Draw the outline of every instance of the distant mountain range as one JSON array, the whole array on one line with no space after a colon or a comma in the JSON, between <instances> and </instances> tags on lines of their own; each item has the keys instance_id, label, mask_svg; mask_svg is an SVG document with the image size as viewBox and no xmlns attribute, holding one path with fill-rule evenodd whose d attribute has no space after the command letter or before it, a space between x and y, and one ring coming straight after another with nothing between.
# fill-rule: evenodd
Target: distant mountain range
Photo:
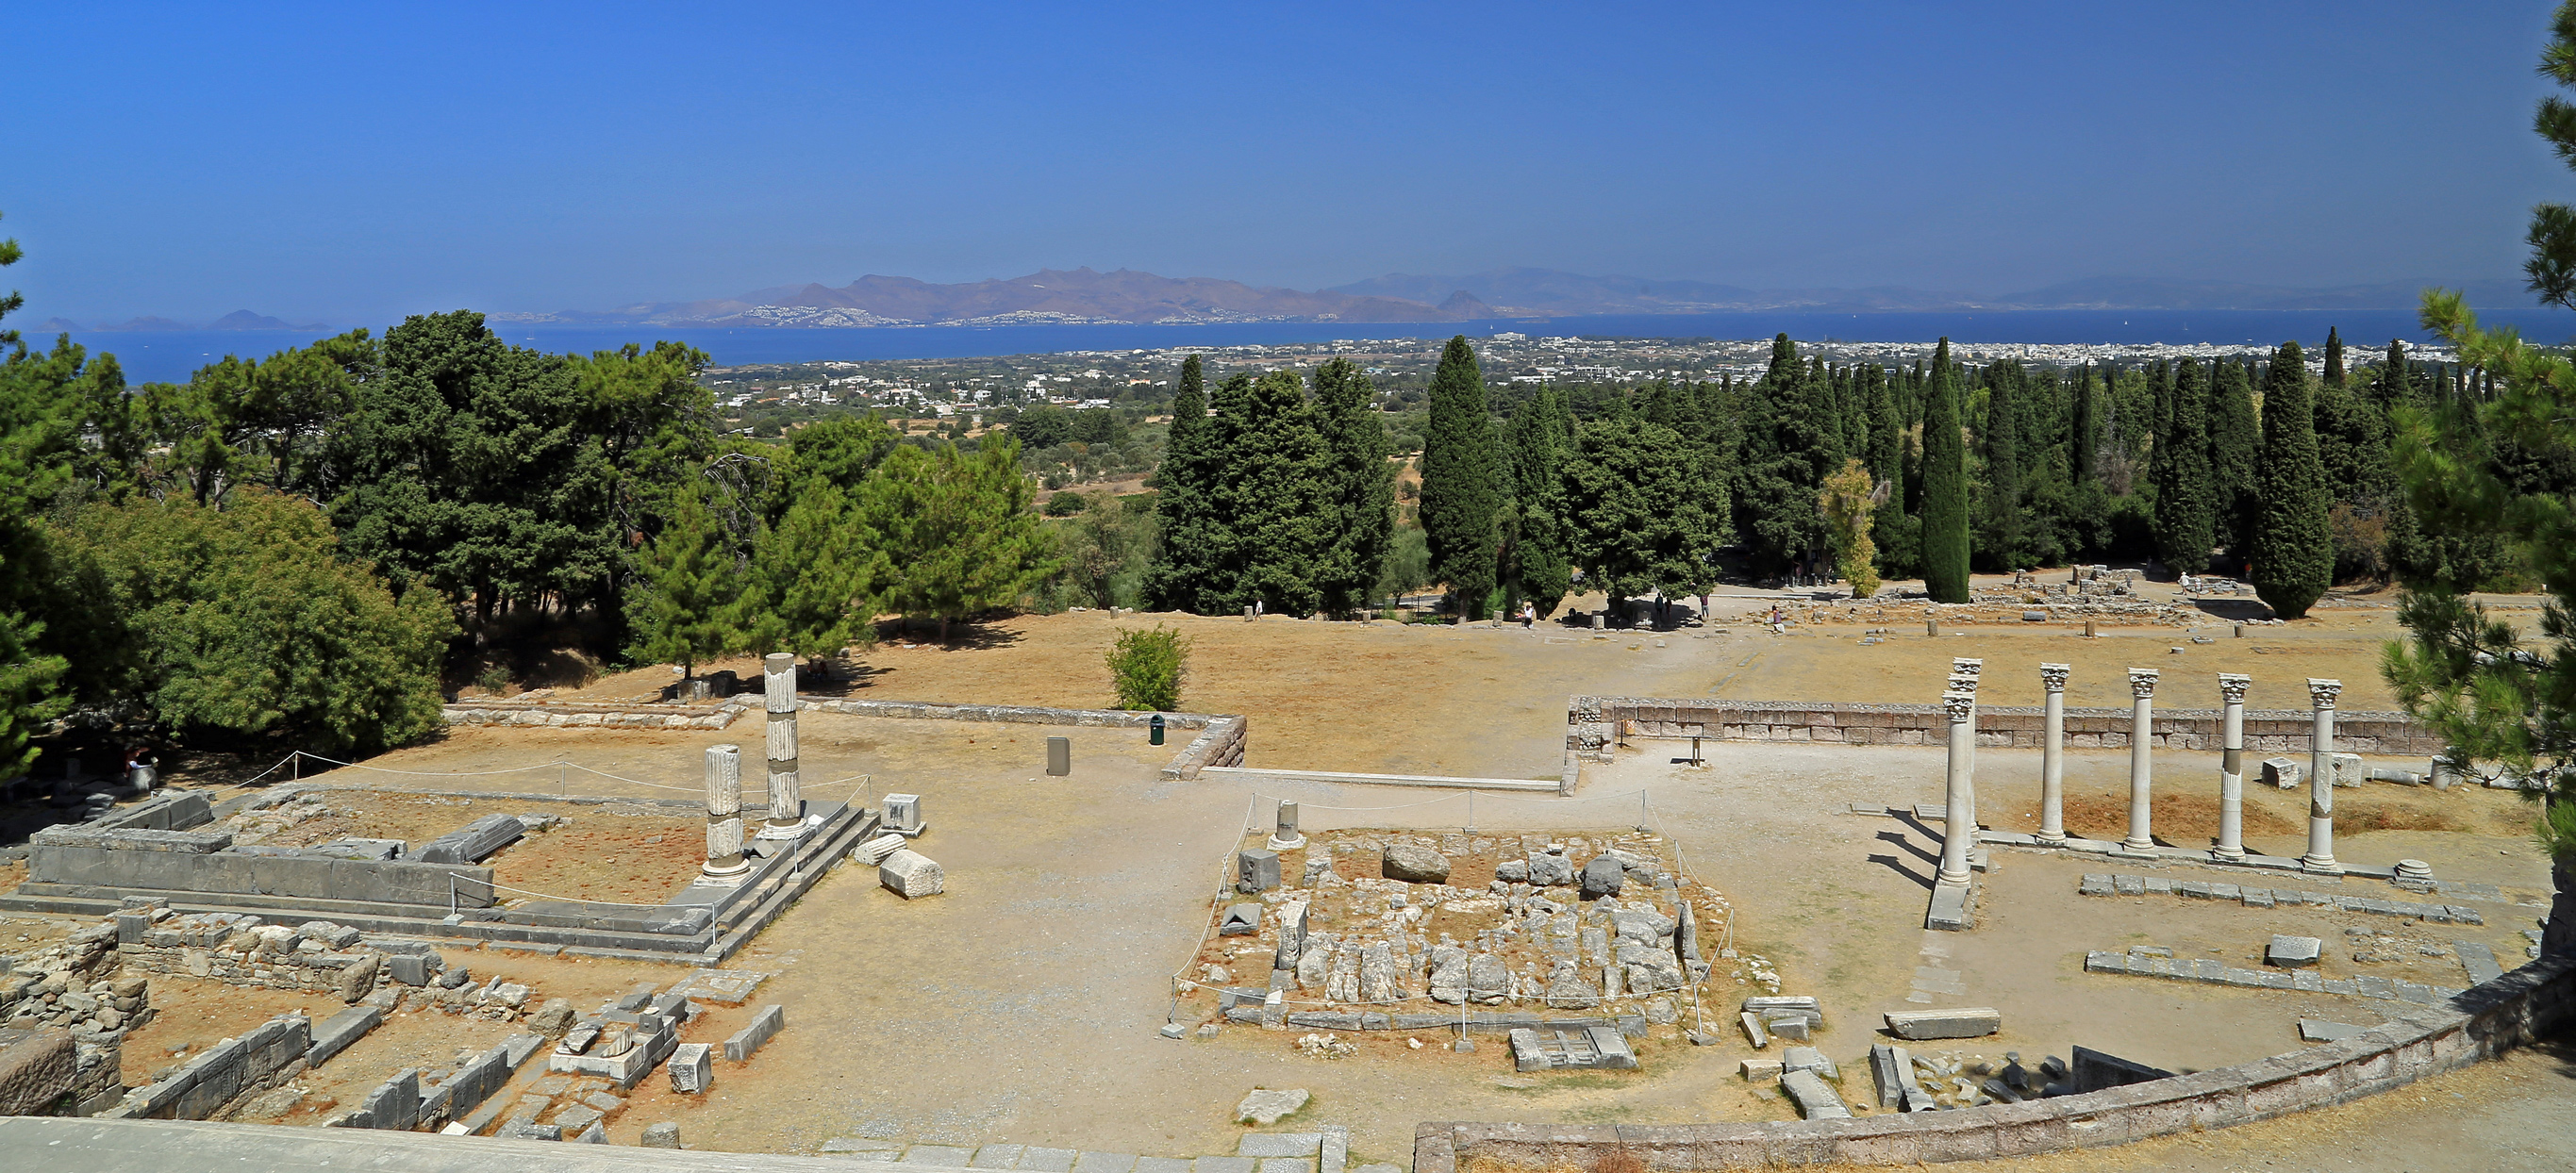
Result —
<instances>
[{"instance_id":1,"label":"distant mountain range","mask_svg":"<svg viewBox=\"0 0 2576 1173\"><path fill-rule=\"evenodd\" d=\"M2525 298L2520 281L2413 281L2321 288L2109 277L2067 282L2021 293L1986 295L1895 287L1758 289L1706 282L1584 275L1529 267L1450 276L1394 274L1311 292L1208 278L1171 278L1125 269L1104 273L1088 268L1047 270L1012 279L946 284L872 274L840 287L811 284L757 290L732 298L634 304L607 310L492 314L493 320L519 324L804 327L892 327L1115 323L1189 324L1264 321L1411 323L1620 314L1673 314L1775 310L1874 312L1911 311L2089 309L2219 310L2412 309L2422 288L2436 283L2466 288L2475 304L2507 304Z\"/></svg>"},{"instance_id":2,"label":"distant mountain range","mask_svg":"<svg viewBox=\"0 0 2576 1173\"><path fill-rule=\"evenodd\" d=\"M226 331L288 331L307 332L329 330L329 326L321 324L298 325L246 310L238 310L209 323L194 325L160 317L137 317L122 323L86 326L60 317L50 318L34 327L37 333L84 332Z\"/></svg>"}]
</instances>

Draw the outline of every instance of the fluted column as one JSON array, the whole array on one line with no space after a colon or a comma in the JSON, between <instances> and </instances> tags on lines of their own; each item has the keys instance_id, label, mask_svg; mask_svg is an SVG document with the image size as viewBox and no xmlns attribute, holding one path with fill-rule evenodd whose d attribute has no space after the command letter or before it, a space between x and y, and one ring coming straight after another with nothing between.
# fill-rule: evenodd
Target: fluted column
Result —
<instances>
[{"instance_id":1,"label":"fluted column","mask_svg":"<svg viewBox=\"0 0 2576 1173\"><path fill-rule=\"evenodd\" d=\"M2123 851L2151 855L2155 847L2152 836L2151 787L2152 750L2152 696L2160 674L2157 670L2130 668L2128 675L2134 698L2131 740L2130 805L2127 837L2122 844Z\"/></svg>"},{"instance_id":2,"label":"fluted column","mask_svg":"<svg viewBox=\"0 0 2576 1173\"><path fill-rule=\"evenodd\" d=\"M2220 776L2220 827L2214 854L2220 859L2243 860L2246 854L2242 844L2243 766L2243 703L2251 681L2249 675L2220 673L2218 678L2224 704L2221 729L2223 752Z\"/></svg>"},{"instance_id":3,"label":"fluted column","mask_svg":"<svg viewBox=\"0 0 2576 1173\"><path fill-rule=\"evenodd\" d=\"M2338 874L2343 871L2333 855L2333 756L2335 706L2342 686L2339 680L2311 679L2307 681L2314 708L2310 778L2311 808L2309 822L2308 850L2301 860L2302 870Z\"/></svg>"},{"instance_id":4,"label":"fluted column","mask_svg":"<svg viewBox=\"0 0 2576 1173\"><path fill-rule=\"evenodd\" d=\"M804 833L804 804L802 800L797 731L796 669L794 655L774 652L763 659L769 818L762 836L770 838L796 838Z\"/></svg>"},{"instance_id":5,"label":"fluted column","mask_svg":"<svg viewBox=\"0 0 2576 1173\"><path fill-rule=\"evenodd\" d=\"M712 745L705 751L705 777L708 824L706 836L707 856L701 872L707 877L726 878L742 875L749 866L743 855L744 829L741 814L741 750L737 744Z\"/></svg>"},{"instance_id":6,"label":"fluted column","mask_svg":"<svg viewBox=\"0 0 2576 1173\"><path fill-rule=\"evenodd\" d=\"M1944 693L1942 700L1948 721L1948 750L1945 795L1945 830L1937 881L1944 884L1967 884L1971 876L1969 855L1976 832L1973 783L1973 727L1975 700L1973 692L1953 690Z\"/></svg>"},{"instance_id":7,"label":"fluted column","mask_svg":"<svg viewBox=\"0 0 2576 1173\"><path fill-rule=\"evenodd\" d=\"M2062 807L2064 706L2064 693L2071 671L2071 665L2043 663L2040 667L2045 692L2044 701L2041 824L2036 837L2043 844L2062 845L2068 840L2063 827Z\"/></svg>"}]
</instances>

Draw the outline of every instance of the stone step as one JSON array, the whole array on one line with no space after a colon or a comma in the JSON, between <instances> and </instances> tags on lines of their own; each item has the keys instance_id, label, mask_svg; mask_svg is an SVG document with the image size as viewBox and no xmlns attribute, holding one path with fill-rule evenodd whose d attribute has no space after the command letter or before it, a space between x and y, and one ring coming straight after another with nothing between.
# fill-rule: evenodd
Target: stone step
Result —
<instances>
[{"instance_id":1,"label":"stone step","mask_svg":"<svg viewBox=\"0 0 2576 1173\"><path fill-rule=\"evenodd\" d=\"M948 1173L959 1170L1016 1170L1025 1173L1342 1173L1341 1168L1321 1169L1319 1158L1331 1148L1324 1133L1265 1134L1247 1134L1238 1154L1228 1156L1162 1157L997 1143L975 1147L909 1144L902 1141L837 1136L819 1148L824 1155L897 1166L901 1173ZM1348 1144L1345 1138L1339 1151L1328 1155L1339 1159Z\"/></svg>"}]
</instances>

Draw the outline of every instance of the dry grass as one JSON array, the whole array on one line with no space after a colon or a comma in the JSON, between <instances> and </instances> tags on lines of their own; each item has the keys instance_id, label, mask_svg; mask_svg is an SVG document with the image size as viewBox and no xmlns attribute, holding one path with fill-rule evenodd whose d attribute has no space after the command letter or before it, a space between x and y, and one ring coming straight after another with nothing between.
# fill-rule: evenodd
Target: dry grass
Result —
<instances>
[{"instance_id":1,"label":"dry grass","mask_svg":"<svg viewBox=\"0 0 2576 1173\"><path fill-rule=\"evenodd\" d=\"M2451 811L2390 803L2338 801L2333 812L2338 832L2353 833L2372 831L2429 831L2456 832L2473 830L2468 824Z\"/></svg>"},{"instance_id":2,"label":"dry grass","mask_svg":"<svg viewBox=\"0 0 2576 1173\"><path fill-rule=\"evenodd\" d=\"M2151 803L2152 822L2160 836L2189 835L2216 836L2221 806L2215 796L2202 793L2167 793L2154 796ZM2127 834L2128 802L2125 795L2099 794L2069 795L2063 798L2063 818L2068 832L2098 839L2119 839ZM2242 809L2242 830L2245 835L2286 835L2301 829L2277 813L2249 802Z\"/></svg>"}]
</instances>

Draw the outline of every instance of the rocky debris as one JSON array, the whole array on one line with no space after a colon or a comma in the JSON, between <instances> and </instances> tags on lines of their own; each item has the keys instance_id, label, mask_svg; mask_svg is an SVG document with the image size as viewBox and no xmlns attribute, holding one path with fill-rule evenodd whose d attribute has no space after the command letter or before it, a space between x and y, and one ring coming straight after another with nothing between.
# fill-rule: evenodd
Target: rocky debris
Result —
<instances>
[{"instance_id":1,"label":"rocky debris","mask_svg":"<svg viewBox=\"0 0 2576 1173\"><path fill-rule=\"evenodd\" d=\"M119 922L111 921L79 929L60 943L0 963L0 1028L30 1029L57 1028L68 1031L75 1040L92 1044L119 1039L151 1018L148 981L144 975L123 973ZM145 922L153 912L169 916L165 905L130 914Z\"/></svg>"},{"instance_id":2,"label":"rocky debris","mask_svg":"<svg viewBox=\"0 0 2576 1173\"><path fill-rule=\"evenodd\" d=\"M1314 1058L1341 1058L1356 1054L1358 1049L1355 1044L1342 1041L1330 1033L1307 1034L1298 1041L1299 1052Z\"/></svg>"}]
</instances>

